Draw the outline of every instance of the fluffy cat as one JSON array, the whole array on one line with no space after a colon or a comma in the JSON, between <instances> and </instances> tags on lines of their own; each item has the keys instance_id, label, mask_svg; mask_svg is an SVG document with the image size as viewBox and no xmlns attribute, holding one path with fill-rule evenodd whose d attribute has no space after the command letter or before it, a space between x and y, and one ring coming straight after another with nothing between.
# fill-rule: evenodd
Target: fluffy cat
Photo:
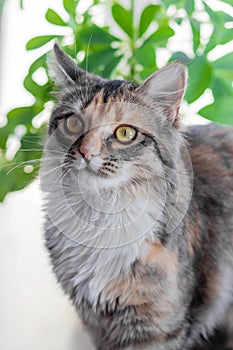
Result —
<instances>
[{"instance_id":1,"label":"fluffy cat","mask_svg":"<svg viewBox=\"0 0 233 350\"><path fill-rule=\"evenodd\" d=\"M214 344L219 334L225 333L221 349L233 349L233 221L233 129L214 125L189 127L186 131L182 128L178 113L186 87L186 69L181 63L172 63L156 72L140 85L121 80L110 81L83 71L55 44L52 75L58 88L57 95L58 101L52 113L49 125L49 136L46 144L41 174L41 181L47 216L45 227L46 244L49 249L54 270L58 280L75 305L98 350L134 349L155 350L208 349L212 343L202 340L211 337Z\"/></svg>"}]
</instances>

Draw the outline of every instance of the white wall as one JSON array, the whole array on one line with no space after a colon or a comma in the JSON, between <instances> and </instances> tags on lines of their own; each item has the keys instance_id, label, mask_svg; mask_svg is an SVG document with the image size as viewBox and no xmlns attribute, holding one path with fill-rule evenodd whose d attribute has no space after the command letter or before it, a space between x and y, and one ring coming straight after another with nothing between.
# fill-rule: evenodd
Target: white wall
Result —
<instances>
[{"instance_id":1,"label":"white wall","mask_svg":"<svg viewBox=\"0 0 233 350\"><path fill-rule=\"evenodd\" d=\"M0 235L0 274L1 278L0 299L0 349L9 350L92 350L92 347L87 336L82 329L82 326L68 298L64 296L53 275L50 267L48 254L43 243L41 199L37 181L27 189L16 194L10 194L0 209L1 230Z\"/></svg>"}]
</instances>

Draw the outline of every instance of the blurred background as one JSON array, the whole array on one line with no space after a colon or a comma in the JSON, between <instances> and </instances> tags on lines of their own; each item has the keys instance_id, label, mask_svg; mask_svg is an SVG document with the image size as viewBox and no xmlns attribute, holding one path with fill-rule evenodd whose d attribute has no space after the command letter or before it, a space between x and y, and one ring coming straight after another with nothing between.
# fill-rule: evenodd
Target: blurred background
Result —
<instances>
[{"instance_id":1,"label":"blurred background","mask_svg":"<svg viewBox=\"0 0 233 350\"><path fill-rule=\"evenodd\" d=\"M47 252L43 244L43 228L42 198L39 188L39 180L38 173L43 144L46 136L46 124L54 102L53 98L50 94L53 85L48 76L46 64L46 54L51 51L55 40L85 69L108 78L122 78L132 80L139 83L157 69L171 61L180 61L188 65L189 77L188 87L181 113L185 124L205 123L212 121L222 124L233 124L232 102L233 98L232 82L233 78L233 0L206 0L150 1L128 0L123 1L91 0L20 0L2 0L0 4L1 8L0 61L0 238L0 273L1 277L0 298L0 348L6 350L27 350L31 349L58 350L91 350L92 346L71 304L63 294L52 273Z\"/></svg>"}]
</instances>

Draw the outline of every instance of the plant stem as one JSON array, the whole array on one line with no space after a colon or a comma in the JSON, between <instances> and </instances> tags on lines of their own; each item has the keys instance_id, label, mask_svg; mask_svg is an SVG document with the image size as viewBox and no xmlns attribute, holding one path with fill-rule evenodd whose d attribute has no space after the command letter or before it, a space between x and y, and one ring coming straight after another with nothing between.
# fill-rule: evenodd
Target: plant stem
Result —
<instances>
[{"instance_id":1,"label":"plant stem","mask_svg":"<svg viewBox=\"0 0 233 350\"><path fill-rule=\"evenodd\" d=\"M136 67L136 62L134 57L136 50L136 43L137 37L135 21L135 0L131 0L131 10L130 8L132 19L132 36L130 39L131 58L130 58L129 62L130 66L130 78L132 81L135 77Z\"/></svg>"}]
</instances>

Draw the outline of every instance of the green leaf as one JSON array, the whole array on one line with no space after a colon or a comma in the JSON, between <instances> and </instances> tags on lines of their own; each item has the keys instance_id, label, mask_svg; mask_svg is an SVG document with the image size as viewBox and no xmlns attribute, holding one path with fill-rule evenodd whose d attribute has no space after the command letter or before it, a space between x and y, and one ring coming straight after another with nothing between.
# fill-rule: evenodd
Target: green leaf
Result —
<instances>
[{"instance_id":1,"label":"green leaf","mask_svg":"<svg viewBox=\"0 0 233 350\"><path fill-rule=\"evenodd\" d=\"M42 156L43 148L41 144L41 142L44 138L46 134L46 130L44 126L41 126L40 128L36 130L36 133L29 130L26 133L20 140L21 145L14 158L14 160L23 162L34 159L38 159ZM39 162L34 164L40 164L40 160L37 161Z\"/></svg>"},{"instance_id":2,"label":"green leaf","mask_svg":"<svg viewBox=\"0 0 233 350\"><path fill-rule=\"evenodd\" d=\"M67 26L67 23L61 18L59 14L58 14L52 9L50 7L47 11L45 16L48 22L50 22L52 24L60 26Z\"/></svg>"},{"instance_id":3,"label":"green leaf","mask_svg":"<svg viewBox=\"0 0 233 350\"><path fill-rule=\"evenodd\" d=\"M174 5L174 0L163 0L164 6L165 4L167 8L168 7L171 5ZM179 8L179 3L182 1L180 0L181 1L176 1L177 8L178 6ZM183 4L183 1L182 2Z\"/></svg>"},{"instance_id":4,"label":"green leaf","mask_svg":"<svg viewBox=\"0 0 233 350\"><path fill-rule=\"evenodd\" d=\"M233 98L233 94L232 79L227 80L221 76L214 76L212 79L211 83L211 87L213 95L216 98L227 96L232 96L232 100Z\"/></svg>"},{"instance_id":5,"label":"green leaf","mask_svg":"<svg viewBox=\"0 0 233 350\"><path fill-rule=\"evenodd\" d=\"M77 45L66 45L68 46L63 46L62 49L70 56L75 60L76 60L76 56L78 51L79 51L80 47L77 47Z\"/></svg>"},{"instance_id":6,"label":"green leaf","mask_svg":"<svg viewBox=\"0 0 233 350\"><path fill-rule=\"evenodd\" d=\"M204 117L214 122L222 124L229 124L233 125L232 101L232 97L226 96L216 99L213 104L207 106L201 109L201 110L197 113Z\"/></svg>"},{"instance_id":7,"label":"green leaf","mask_svg":"<svg viewBox=\"0 0 233 350\"><path fill-rule=\"evenodd\" d=\"M35 103L33 106L18 107L12 110L7 114L7 118L8 122L7 123L4 127L0 128L0 148L3 150L7 149L6 148L6 143L9 136L13 134L16 126L21 124L24 125L29 128L31 127L31 122L34 116L35 116L40 113L43 109L43 104L39 104L41 105ZM47 99L48 101L48 97L47 95Z\"/></svg>"},{"instance_id":8,"label":"green leaf","mask_svg":"<svg viewBox=\"0 0 233 350\"><path fill-rule=\"evenodd\" d=\"M121 60L122 56L115 56L115 52L117 51L110 47L109 48L101 50L100 50L89 55L86 60L83 61L80 66L84 69L88 69L87 70L96 74L99 74L104 77L109 78L111 73L116 67L120 60Z\"/></svg>"},{"instance_id":9,"label":"green leaf","mask_svg":"<svg viewBox=\"0 0 233 350\"><path fill-rule=\"evenodd\" d=\"M135 57L138 63L142 65L144 67L154 67L155 70L155 63L156 59L155 54L155 49L150 45L142 45L141 47L136 50Z\"/></svg>"},{"instance_id":10,"label":"green leaf","mask_svg":"<svg viewBox=\"0 0 233 350\"><path fill-rule=\"evenodd\" d=\"M5 7L6 0L1 0L0 3L0 16L3 11L4 5Z\"/></svg>"},{"instance_id":11,"label":"green leaf","mask_svg":"<svg viewBox=\"0 0 233 350\"><path fill-rule=\"evenodd\" d=\"M48 82L43 85L40 85L38 84L33 80L31 75L27 75L24 80L24 86L27 91L28 91L35 97L36 101L43 104L49 100L51 100L51 97L49 93L51 91L52 87L51 82L48 81Z\"/></svg>"},{"instance_id":12,"label":"green leaf","mask_svg":"<svg viewBox=\"0 0 233 350\"><path fill-rule=\"evenodd\" d=\"M225 27L219 26L213 32L211 37L206 47L205 51L208 52L215 48L218 45L223 45L227 43L232 40L233 36L233 28L226 29Z\"/></svg>"},{"instance_id":13,"label":"green leaf","mask_svg":"<svg viewBox=\"0 0 233 350\"><path fill-rule=\"evenodd\" d=\"M94 25L93 26L85 28L78 33L77 39L82 42L88 45L100 45L104 46L108 45L108 46L114 41L118 40L118 39L110 34L105 30L101 28Z\"/></svg>"},{"instance_id":14,"label":"green leaf","mask_svg":"<svg viewBox=\"0 0 233 350\"><path fill-rule=\"evenodd\" d=\"M71 17L75 17L76 15L76 8L78 4L79 0L63 0L63 5L66 11L70 16L71 14Z\"/></svg>"},{"instance_id":15,"label":"green leaf","mask_svg":"<svg viewBox=\"0 0 233 350\"><path fill-rule=\"evenodd\" d=\"M31 121L33 118L35 116L43 110L43 108L42 106L32 105L33 106L18 107L12 110L7 114L8 122L10 125L12 129L12 133L13 131L15 126L20 124L27 125L31 123Z\"/></svg>"},{"instance_id":16,"label":"green leaf","mask_svg":"<svg viewBox=\"0 0 233 350\"><path fill-rule=\"evenodd\" d=\"M27 75L24 80L24 85L25 89L31 93L32 95L37 96L38 96L41 88L41 86L36 83L32 78L30 75Z\"/></svg>"},{"instance_id":17,"label":"green leaf","mask_svg":"<svg viewBox=\"0 0 233 350\"><path fill-rule=\"evenodd\" d=\"M233 29L231 28L225 28L225 24L228 22L232 22L233 21L233 17L231 15L221 11L215 11L210 8L206 3L204 3L205 9L209 16L212 23L214 27L214 29L207 45L205 51L208 52L215 48L218 45L222 45L232 40L233 36Z\"/></svg>"},{"instance_id":18,"label":"green leaf","mask_svg":"<svg viewBox=\"0 0 233 350\"><path fill-rule=\"evenodd\" d=\"M178 51L176 52L170 57L169 62L180 62L185 65L188 65L190 61L190 59L185 53Z\"/></svg>"},{"instance_id":19,"label":"green leaf","mask_svg":"<svg viewBox=\"0 0 233 350\"><path fill-rule=\"evenodd\" d=\"M230 53L220 58L212 63L214 68L214 69L218 70L222 72L228 72L229 74L233 72L233 53Z\"/></svg>"},{"instance_id":20,"label":"green leaf","mask_svg":"<svg viewBox=\"0 0 233 350\"><path fill-rule=\"evenodd\" d=\"M186 0L184 7L188 15L191 16L193 12L194 12L195 6L194 0Z\"/></svg>"},{"instance_id":21,"label":"green leaf","mask_svg":"<svg viewBox=\"0 0 233 350\"><path fill-rule=\"evenodd\" d=\"M29 74L31 75L38 69L42 67L45 68L46 66L46 60L47 54L48 53L44 54L38 58L33 62L29 68Z\"/></svg>"},{"instance_id":22,"label":"green leaf","mask_svg":"<svg viewBox=\"0 0 233 350\"><path fill-rule=\"evenodd\" d=\"M0 183L4 184L4 186L0 186L0 202L2 202L7 194L8 193L13 191L17 191L22 189L28 184L34 180L38 171L36 169L31 173L25 173L24 170L24 166L18 166L17 162L13 162L5 161L5 165L4 163L1 164L0 173Z\"/></svg>"},{"instance_id":23,"label":"green leaf","mask_svg":"<svg viewBox=\"0 0 233 350\"><path fill-rule=\"evenodd\" d=\"M216 40L219 42L217 43L222 45L232 40L233 38L233 28L224 28L224 29L217 31Z\"/></svg>"},{"instance_id":24,"label":"green leaf","mask_svg":"<svg viewBox=\"0 0 233 350\"><path fill-rule=\"evenodd\" d=\"M19 107L12 110L7 114L7 118L12 122L14 123L11 123L15 126L19 124L25 124L23 125L30 123L34 115L34 110L33 106L28 106L24 107Z\"/></svg>"},{"instance_id":25,"label":"green leaf","mask_svg":"<svg viewBox=\"0 0 233 350\"><path fill-rule=\"evenodd\" d=\"M128 36L132 38L133 36L133 21L131 12L123 7L123 6L119 4L115 4L112 8L112 14L114 19L120 27Z\"/></svg>"},{"instance_id":26,"label":"green leaf","mask_svg":"<svg viewBox=\"0 0 233 350\"><path fill-rule=\"evenodd\" d=\"M190 20L190 24L192 29L193 37L193 51L196 52L200 44L200 22L199 22L196 20L192 18Z\"/></svg>"},{"instance_id":27,"label":"green leaf","mask_svg":"<svg viewBox=\"0 0 233 350\"><path fill-rule=\"evenodd\" d=\"M155 16L155 14L159 11L161 7L158 5L148 5L143 11L140 19L139 32L139 37L141 37L146 31L153 20Z\"/></svg>"},{"instance_id":28,"label":"green leaf","mask_svg":"<svg viewBox=\"0 0 233 350\"><path fill-rule=\"evenodd\" d=\"M232 83L233 79L233 67L232 60L233 54L229 54L225 56L214 62L211 62L215 75L216 76Z\"/></svg>"},{"instance_id":29,"label":"green leaf","mask_svg":"<svg viewBox=\"0 0 233 350\"><path fill-rule=\"evenodd\" d=\"M10 125L8 124L3 127L0 127L0 148L1 150L5 150L6 148L6 143L9 136L13 131ZM0 151L0 155L1 157L1 153Z\"/></svg>"},{"instance_id":30,"label":"green leaf","mask_svg":"<svg viewBox=\"0 0 233 350\"><path fill-rule=\"evenodd\" d=\"M44 35L46 36L41 36L35 37L29 40L26 45L26 49L29 50L33 50L38 48L44 45L55 38L61 38L61 36L51 35Z\"/></svg>"},{"instance_id":31,"label":"green leaf","mask_svg":"<svg viewBox=\"0 0 233 350\"><path fill-rule=\"evenodd\" d=\"M120 62L123 56L124 55L119 55L121 56L113 56L109 61L101 75L106 78L111 78L112 73L113 73L117 66Z\"/></svg>"},{"instance_id":32,"label":"green leaf","mask_svg":"<svg viewBox=\"0 0 233 350\"><path fill-rule=\"evenodd\" d=\"M181 17L176 17L174 18L177 24L180 25L181 25L182 21L183 23L183 18Z\"/></svg>"},{"instance_id":33,"label":"green leaf","mask_svg":"<svg viewBox=\"0 0 233 350\"><path fill-rule=\"evenodd\" d=\"M207 60L206 57L202 56L195 56L197 57L193 59L188 66L189 75L188 86L186 93L185 98L188 103L192 103L193 102L198 98L199 98L209 85L211 77L212 71L210 65Z\"/></svg>"},{"instance_id":34,"label":"green leaf","mask_svg":"<svg viewBox=\"0 0 233 350\"><path fill-rule=\"evenodd\" d=\"M157 70L156 64L154 67L146 67L139 73L140 79L140 81L144 81L146 79Z\"/></svg>"},{"instance_id":35,"label":"green leaf","mask_svg":"<svg viewBox=\"0 0 233 350\"><path fill-rule=\"evenodd\" d=\"M221 11L214 11L205 1L204 5L205 9L213 23L215 25L220 26L218 25L224 26L224 23L231 21L232 21L233 17L229 12L229 14L225 12Z\"/></svg>"},{"instance_id":36,"label":"green leaf","mask_svg":"<svg viewBox=\"0 0 233 350\"><path fill-rule=\"evenodd\" d=\"M156 47L162 46L162 47L166 46L168 39L174 35L174 30L168 26L165 26L160 28L151 35L145 42L145 44L150 44Z\"/></svg>"}]
</instances>

